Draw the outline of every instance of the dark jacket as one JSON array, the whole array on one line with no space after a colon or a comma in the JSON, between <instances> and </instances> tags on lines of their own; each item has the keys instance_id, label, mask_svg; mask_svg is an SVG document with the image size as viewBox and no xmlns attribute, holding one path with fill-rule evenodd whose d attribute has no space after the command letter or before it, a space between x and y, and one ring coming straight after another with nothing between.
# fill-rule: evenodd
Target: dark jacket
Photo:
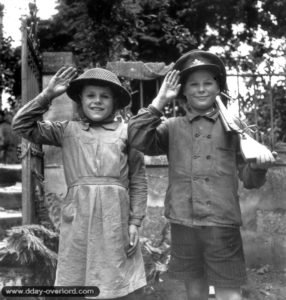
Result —
<instances>
[{"instance_id":1,"label":"dark jacket","mask_svg":"<svg viewBox=\"0 0 286 300\"><path fill-rule=\"evenodd\" d=\"M165 215L171 222L191 226L238 226L242 224L238 193L238 178L240 178L246 188L258 188L264 184L266 171L251 169L249 165L244 163L239 152L239 140L237 134L225 132L217 110L205 116L189 113L183 117L170 118L161 123L162 114L151 105L146 109L142 109L137 116L133 117L129 123L129 137L134 147L148 155L156 155L167 154L169 165L169 182L165 202Z\"/></svg>"}]
</instances>

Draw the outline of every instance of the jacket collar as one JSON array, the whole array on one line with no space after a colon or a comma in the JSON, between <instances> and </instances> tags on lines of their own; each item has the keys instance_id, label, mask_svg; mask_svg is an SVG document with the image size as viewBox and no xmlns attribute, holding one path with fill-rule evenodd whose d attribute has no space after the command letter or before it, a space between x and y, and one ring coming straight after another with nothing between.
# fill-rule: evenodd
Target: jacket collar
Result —
<instances>
[{"instance_id":1,"label":"jacket collar","mask_svg":"<svg viewBox=\"0 0 286 300\"><path fill-rule=\"evenodd\" d=\"M214 107L214 109L212 111L205 114L200 114L195 112L189 111L187 111L186 115L188 120L191 122L195 119L198 118L204 117L211 120L215 122L218 119L219 115L219 111L217 107Z\"/></svg>"}]
</instances>

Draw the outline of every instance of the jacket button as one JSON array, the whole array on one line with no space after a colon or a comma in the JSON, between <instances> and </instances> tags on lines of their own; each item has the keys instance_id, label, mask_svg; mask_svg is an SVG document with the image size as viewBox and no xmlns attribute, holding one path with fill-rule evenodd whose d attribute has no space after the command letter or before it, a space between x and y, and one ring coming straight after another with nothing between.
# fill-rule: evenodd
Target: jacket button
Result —
<instances>
[{"instance_id":1,"label":"jacket button","mask_svg":"<svg viewBox=\"0 0 286 300\"><path fill-rule=\"evenodd\" d=\"M209 140L211 138L211 134L208 134L207 137Z\"/></svg>"},{"instance_id":2,"label":"jacket button","mask_svg":"<svg viewBox=\"0 0 286 300\"><path fill-rule=\"evenodd\" d=\"M209 182L210 179L207 177L205 179L206 182Z\"/></svg>"},{"instance_id":3,"label":"jacket button","mask_svg":"<svg viewBox=\"0 0 286 300\"><path fill-rule=\"evenodd\" d=\"M195 137L199 137L201 135L199 133L195 133Z\"/></svg>"},{"instance_id":4,"label":"jacket button","mask_svg":"<svg viewBox=\"0 0 286 300\"><path fill-rule=\"evenodd\" d=\"M209 159L207 160L211 159L211 155L207 155L206 158L207 159Z\"/></svg>"}]
</instances>

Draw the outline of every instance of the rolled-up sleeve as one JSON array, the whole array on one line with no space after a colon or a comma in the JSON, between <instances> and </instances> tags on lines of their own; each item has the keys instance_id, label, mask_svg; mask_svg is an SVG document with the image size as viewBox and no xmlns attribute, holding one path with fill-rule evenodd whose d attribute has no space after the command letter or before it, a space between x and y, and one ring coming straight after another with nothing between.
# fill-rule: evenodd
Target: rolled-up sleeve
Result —
<instances>
[{"instance_id":1,"label":"rolled-up sleeve","mask_svg":"<svg viewBox=\"0 0 286 300\"><path fill-rule=\"evenodd\" d=\"M68 121L42 121L43 115L49 108L50 103L50 99L47 99L43 94L39 94L37 97L30 101L21 108L16 114L13 119L12 124L12 128L15 133L30 141L34 143L41 144L45 144L57 146L61 146L64 130L68 123Z\"/></svg>"},{"instance_id":2,"label":"rolled-up sleeve","mask_svg":"<svg viewBox=\"0 0 286 300\"><path fill-rule=\"evenodd\" d=\"M251 168L250 163L244 161L241 152L239 152L237 162L238 160L238 174L239 178L242 182L244 188L249 189L259 188L265 184L266 180L266 176L267 170L261 169L255 169ZM249 135L252 137L252 135L251 131L247 128L247 124L239 119L240 118L236 118L235 121L238 126L242 129Z\"/></svg>"},{"instance_id":3,"label":"rolled-up sleeve","mask_svg":"<svg viewBox=\"0 0 286 300\"><path fill-rule=\"evenodd\" d=\"M247 189L259 188L265 184L266 180L266 176L267 170L261 169L253 169L251 168L249 163L245 163L240 165L239 170L239 177L240 179L243 183L243 187Z\"/></svg>"},{"instance_id":4,"label":"rolled-up sleeve","mask_svg":"<svg viewBox=\"0 0 286 300\"><path fill-rule=\"evenodd\" d=\"M151 105L147 108L144 108L140 110L138 114L130 119L129 124L129 131L128 133L130 141L133 147L134 147L145 154L150 156L167 154L168 150L168 129L166 123L161 121L162 114L156 109Z\"/></svg>"},{"instance_id":5,"label":"rolled-up sleeve","mask_svg":"<svg viewBox=\"0 0 286 300\"><path fill-rule=\"evenodd\" d=\"M129 164L129 187L130 205L130 209L129 224L133 224L137 226L141 226L142 221L146 215L147 201L147 185L146 170L144 160L144 155L133 147L130 147L129 152L128 160Z\"/></svg>"}]
</instances>

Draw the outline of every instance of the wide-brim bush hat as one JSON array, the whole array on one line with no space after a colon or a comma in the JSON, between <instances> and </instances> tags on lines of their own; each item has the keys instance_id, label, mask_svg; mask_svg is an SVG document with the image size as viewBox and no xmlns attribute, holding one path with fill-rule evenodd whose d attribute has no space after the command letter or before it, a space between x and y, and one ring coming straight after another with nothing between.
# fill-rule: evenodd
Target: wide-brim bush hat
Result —
<instances>
[{"instance_id":1,"label":"wide-brim bush hat","mask_svg":"<svg viewBox=\"0 0 286 300\"><path fill-rule=\"evenodd\" d=\"M188 75L193 72L199 70L206 70L210 71L214 74L219 85L221 91L226 90L226 72L224 64L220 58L216 55L210 52L201 50L191 50L183 55L175 62L174 69L180 71L180 81L183 85Z\"/></svg>"},{"instance_id":2,"label":"wide-brim bush hat","mask_svg":"<svg viewBox=\"0 0 286 300\"><path fill-rule=\"evenodd\" d=\"M80 96L83 86L91 84L94 85L107 86L111 88L114 94L114 98L118 101L118 107L119 109L123 108L129 104L131 99L131 95L122 85L118 77L112 72L108 70L101 68L93 68L86 71L77 78L71 81L66 91L67 95L76 102L80 102Z\"/></svg>"}]
</instances>

